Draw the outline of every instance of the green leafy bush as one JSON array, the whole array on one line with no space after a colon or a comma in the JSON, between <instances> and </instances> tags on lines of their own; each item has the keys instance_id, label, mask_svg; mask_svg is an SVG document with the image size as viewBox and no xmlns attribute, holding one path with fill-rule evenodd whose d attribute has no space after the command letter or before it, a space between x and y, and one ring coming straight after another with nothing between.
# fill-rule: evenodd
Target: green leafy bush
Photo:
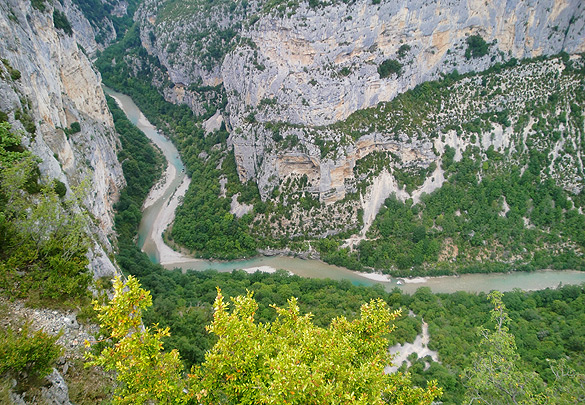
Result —
<instances>
[{"instance_id":1,"label":"green leafy bush","mask_svg":"<svg viewBox=\"0 0 585 405\"><path fill-rule=\"evenodd\" d=\"M32 117L27 111L23 110L16 110L14 114L15 118L21 122L27 132L31 134L35 134L36 130L36 126Z\"/></svg>"},{"instance_id":2,"label":"green leafy bush","mask_svg":"<svg viewBox=\"0 0 585 405\"><path fill-rule=\"evenodd\" d=\"M109 305L95 307L103 329L111 331L109 339L116 344L101 351L100 355L89 355L90 364L117 371L120 383L114 400L119 403L142 403L149 400L165 403L189 403L194 396L202 404L231 403L348 403L363 404L406 403L429 404L442 393L435 382L429 382L426 389L413 387L407 375L400 373L386 374L382 371L389 362L387 334L392 330L389 325L401 312L392 312L382 299L372 300L360 308L360 317L350 321L343 317L336 318L327 329L313 325L311 314L302 315L296 298L289 298L287 308L272 307L277 315L276 320L270 324L255 322L254 316L258 306L251 293L233 299L233 310L229 312L219 289L215 300L213 322L206 328L217 337L216 345L207 353L204 364L193 369L188 382L183 379L180 360L177 350L162 354L163 338L169 335L169 329L143 328L141 313L153 303L148 291L143 290L133 276L124 285L118 278L115 283L115 296ZM189 383L191 390L183 389Z\"/></svg>"},{"instance_id":3,"label":"green leafy bush","mask_svg":"<svg viewBox=\"0 0 585 405\"><path fill-rule=\"evenodd\" d=\"M351 74L351 69L349 67L345 66L339 72L340 75L344 77L349 76L350 72Z\"/></svg>"},{"instance_id":4,"label":"green leafy bush","mask_svg":"<svg viewBox=\"0 0 585 405\"><path fill-rule=\"evenodd\" d=\"M81 131L81 127L79 123L80 122L73 122L69 128L65 128L64 131L65 132L67 136L78 133Z\"/></svg>"},{"instance_id":5,"label":"green leafy bush","mask_svg":"<svg viewBox=\"0 0 585 405\"><path fill-rule=\"evenodd\" d=\"M489 46L483 38L479 35L475 35L468 37L466 41L468 45L464 56L468 59L472 58L478 58L487 55L489 51Z\"/></svg>"},{"instance_id":6,"label":"green leafy bush","mask_svg":"<svg viewBox=\"0 0 585 405\"><path fill-rule=\"evenodd\" d=\"M74 212L72 206L79 206L78 195L74 192L74 198L62 202L57 193L59 191L48 185L44 187L37 182L40 174L35 157L20 146L20 137L10 132L10 125L4 122L0 127L0 216L2 220L0 224L0 290L8 291L12 297L27 298L30 304L56 306L76 306L88 297L88 286L91 280L87 270L88 260L86 256L88 245L88 238L85 232L87 218L84 212ZM29 195L33 193L38 193L33 201Z\"/></svg>"},{"instance_id":7,"label":"green leafy bush","mask_svg":"<svg viewBox=\"0 0 585 405\"><path fill-rule=\"evenodd\" d=\"M381 63L378 67L378 71L380 78L384 78L388 77L393 74L400 76L402 71L402 64L396 60L392 59L388 59Z\"/></svg>"},{"instance_id":8,"label":"green leafy bush","mask_svg":"<svg viewBox=\"0 0 585 405\"><path fill-rule=\"evenodd\" d=\"M411 48L411 46L407 44L404 44L400 46L397 52L397 56L400 58L404 58Z\"/></svg>"},{"instance_id":9,"label":"green leafy bush","mask_svg":"<svg viewBox=\"0 0 585 405\"><path fill-rule=\"evenodd\" d=\"M66 185L62 182L58 180L54 180L54 187L53 187L56 194L61 198L63 198L65 195L67 191Z\"/></svg>"},{"instance_id":10,"label":"green leafy bush","mask_svg":"<svg viewBox=\"0 0 585 405\"><path fill-rule=\"evenodd\" d=\"M15 332L10 328L4 329L0 329L0 375L9 374L15 377L21 375L42 377L50 373L53 366L56 360L62 353L62 348L55 343L60 335L52 336L42 331L38 331L34 333L29 333L29 324L25 324L20 332Z\"/></svg>"},{"instance_id":11,"label":"green leafy bush","mask_svg":"<svg viewBox=\"0 0 585 405\"><path fill-rule=\"evenodd\" d=\"M65 14L60 11L56 9L55 9L53 13L53 20L55 28L63 30L67 35L72 35L73 31L71 26Z\"/></svg>"},{"instance_id":12,"label":"green leafy bush","mask_svg":"<svg viewBox=\"0 0 585 405\"><path fill-rule=\"evenodd\" d=\"M15 81L15 80L19 80L21 77L21 72L11 66L7 59L2 59L2 61L5 67L10 75L11 79Z\"/></svg>"},{"instance_id":13,"label":"green leafy bush","mask_svg":"<svg viewBox=\"0 0 585 405\"><path fill-rule=\"evenodd\" d=\"M46 7L46 5L45 0L31 0L31 3L32 7L42 12L45 11Z\"/></svg>"},{"instance_id":14,"label":"green leafy bush","mask_svg":"<svg viewBox=\"0 0 585 405\"><path fill-rule=\"evenodd\" d=\"M81 128L79 122L73 122L70 127L71 131L72 134L77 133L81 131Z\"/></svg>"}]
</instances>

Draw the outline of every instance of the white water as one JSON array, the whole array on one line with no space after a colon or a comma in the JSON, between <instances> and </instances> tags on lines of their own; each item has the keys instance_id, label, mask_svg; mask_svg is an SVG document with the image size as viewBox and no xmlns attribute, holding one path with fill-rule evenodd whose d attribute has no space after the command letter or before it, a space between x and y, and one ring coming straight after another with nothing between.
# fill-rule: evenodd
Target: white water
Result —
<instances>
[{"instance_id":1,"label":"white water","mask_svg":"<svg viewBox=\"0 0 585 405\"><path fill-rule=\"evenodd\" d=\"M197 270L214 269L224 272L240 269L251 271L256 269L267 270L282 269L303 277L318 278L328 278L336 280L348 280L355 284L368 285L381 284L388 292L397 287L411 293L423 286L428 286L435 292L444 292L448 293L457 291L486 292L493 290L508 291L518 288L524 290L535 290L558 286L560 284L576 284L585 283L585 272L569 271L540 271L528 273L469 274L468 275L418 279L416 283L405 280L400 281L401 285L396 284L398 280L384 281L384 277L372 277L340 267L334 266L315 260L304 260L285 256L265 257L261 256L243 260L223 262L197 259L175 252L162 241L161 234L174 217L164 207L173 206L172 199L180 185L185 186L184 166L174 145L157 131L148 121L128 96L106 89L107 93L115 98L130 120L150 138L163 152L167 160L171 164L165 184L157 186L160 190L151 192L151 198L143 212L143 217L140 225L138 244L142 249L155 262L163 264L167 269L180 268L186 270Z\"/></svg>"}]
</instances>

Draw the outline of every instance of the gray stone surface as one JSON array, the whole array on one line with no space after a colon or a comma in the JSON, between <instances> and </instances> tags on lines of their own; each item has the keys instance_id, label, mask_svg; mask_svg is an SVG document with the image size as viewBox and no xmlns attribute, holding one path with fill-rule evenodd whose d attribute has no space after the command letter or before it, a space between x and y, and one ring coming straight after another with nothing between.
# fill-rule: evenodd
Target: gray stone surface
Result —
<instances>
[{"instance_id":1,"label":"gray stone surface","mask_svg":"<svg viewBox=\"0 0 585 405\"><path fill-rule=\"evenodd\" d=\"M69 392L68 387L62 375L55 369L53 369L52 373L46 377L49 383L48 386L41 389L43 398L47 405L70 405L72 404L69 399Z\"/></svg>"},{"instance_id":2,"label":"gray stone surface","mask_svg":"<svg viewBox=\"0 0 585 405\"><path fill-rule=\"evenodd\" d=\"M112 234L113 220L113 205L124 182L122 169L116 155L119 143L101 86L101 81L87 57L78 47L78 43L90 44L92 31L85 32L88 23L70 2L47 4L44 12L34 9L29 2L7 0L0 3L0 54L14 68L20 70L21 78L15 82L6 77L0 80L0 109L9 114L9 120L16 130L23 129L22 124L13 118L16 110L29 110L37 129L34 136L25 132L24 144L42 159L39 165L44 181L59 180L68 186L68 194L75 187L85 184L83 204L97 221L89 224L95 239L94 247L89 254L92 268L97 276L116 273L106 251L112 250L107 237ZM71 36L55 29L52 21L53 7L62 8L71 18L75 32ZM73 122L79 122L82 131L67 136L63 129L70 127Z\"/></svg>"},{"instance_id":3,"label":"gray stone surface","mask_svg":"<svg viewBox=\"0 0 585 405\"><path fill-rule=\"evenodd\" d=\"M329 203L340 200L356 186L351 172L357 161L367 155L361 149L391 151L412 164L424 167L437 160L435 150L444 146L427 140L412 141L399 134L366 133L356 142L344 143L339 135L319 129L310 133L297 128L284 128L279 135L299 139L298 145L285 150L278 149L271 132L248 122L247 117L253 112L257 122L283 122L302 125L312 128L344 120L353 112L387 101L425 81L438 79L443 73L481 71L498 62L565 52L576 53L585 51L585 4L580 0L538 0L532 1L496 0L487 2L476 0L417 0L383 1L377 6L369 0L359 0L349 5L341 1L326 7L310 8L306 2L284 12L258 13L259 19L251 26L244 25L239 34L245 38L217 65L210 70L202 69L201 61L193 57L193 43L185 44L182 39L201 32L212 23L225 27L230 24L223 15L184 12L178 19L160 18L158 14L165 3L160 0L147 0L138 11L137 18L142 24L141 38L144 46L168 68L170 79L182 85L164 94L173 102L186 102L195 112L200 108L181 92L183 87L192 83L215 84L223 82L228 99L225 121L231 132L228 142L233 148L241 181L256 180L264 200L286 176L307 174L312 180L311 192L315 192L323 202ZM467 37L478 34L490 44L489 53L481 58L466 58ZM386 59L398 59L402 65L402 74L380 78L377 68ZM323 159L315 142L316 135L335 144L335 152ZM449 138L450 145L456 147L458 159L465 143L461 139ZM397 192L395 180L370 181L386 185L382 189ZM439 186L441 182L429 180L417 193L422 193ZM495 145L507 137L502 133L494 133ZM176 52L169 52L169 42L179 43ZM403 45L410 47L403 57L397 54ZM488 138L482 148L488 148L493 142ZM157 38L151 43L151 33Z\"/></svg>"}]
</instances>

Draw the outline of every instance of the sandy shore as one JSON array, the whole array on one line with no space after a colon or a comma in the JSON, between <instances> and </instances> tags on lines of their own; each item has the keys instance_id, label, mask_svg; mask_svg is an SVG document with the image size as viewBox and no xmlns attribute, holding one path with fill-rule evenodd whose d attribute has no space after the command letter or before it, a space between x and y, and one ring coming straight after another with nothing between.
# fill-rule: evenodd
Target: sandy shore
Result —
<instances>
[{"instance_id":1,"label":"sandy shore","mask_svg":"<svg viewBox=\"0 0 585 405\"><path fill-rule=\"evenodd\" d=\"M151 189L143 204L143 210L149 207L162 197L171 185L177 174L176 168L172 164L167 164L167 167L161 178Z\"/></svg>"},{"instance_id":2,"label":"sandy shore","mask_svg":"<svg viewBox=\"0 0 585 405\"><path fill-rule=\"evenodd\" d=\"M159 263L164 266L166 265L179 264L187 262L204 261L203 259L197 259L174 250L165 243L162 237L163 233L173 221L175 217L175 212L179 205L179 201L185 194L191 181L189 177L185 176L183 180L167 203L163 205L153 223L151 233L149 236L155 245L159 256ZM176 170L173 165L169 165L164 175L159 182L151 190L144 204L145 208L151 205L163 197L177 175ZM251 274L257 271L268 273L274 273L278 270L270 266L259 266L241 269Z\"/></svg>"},{"instance_id":3,"label":"sandy shore","mask_svg":"<svg viewBox=\"0 0 585 405\"><path fill-rule=\"evenodd\" d=\"M169 201L161 209L153 223L150 237L155 244L159 254L159 261L161 265L172 263L179 263L194 260L194 259L183 254L175 251L164 243L162 236L163 233L172 222L175 216L175 212L179 204L179 199L184 196L189 186L191 179L186 176ZM170 184L174 178L167 179L167 184ZM160 190L154 190L153 193L159 193Z\"/></svg>"},{"instance_id":4,"label":"sandy shore","mask_svg":"<svg viewBox=\"0 0 585 405\"><path fill-rule=\"evenodd\" d=\"M354 271L355 274L368 279L379 282L390 282L392 281L391 276L385 274L377 273L372 273L360 272Z\"/></svg>"},{"instance_id":5,"label":"sandy shore","mask_svg":"<svg viewBox=\"0 0 585 405\"><path fill-rule=\"evenodd\" d=\"M400 278L400 280L407 284L416 284L425 283L430 279L427 277L416 277L412 278Z\"/></svg>"}]
</instances>

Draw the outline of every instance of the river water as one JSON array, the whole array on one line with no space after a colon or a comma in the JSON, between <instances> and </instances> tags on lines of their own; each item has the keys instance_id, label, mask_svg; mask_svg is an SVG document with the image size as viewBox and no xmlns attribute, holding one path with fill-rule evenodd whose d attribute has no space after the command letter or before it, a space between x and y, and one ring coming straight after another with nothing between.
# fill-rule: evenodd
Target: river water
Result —
<instances>
[{"instance_id":1,"label":"river water","mask_svg":"<svg viewBox=\"0 0 585 405\"><path fill-rule=\"evenodd\" d=\"M530 273L475 274L410 280L401 280L393 279L389 281L376 280L363 274L340 267L330 265L317 260L307 260L283 256L268 257L260 256L249 259L223 262L188 258L162 263L167 269L180 268L184 270L197 270L214 269L224 272L240 269L251 271L257 268L282 269L303 277L318 278L328 278L336 280L346 279L355 284L365 285L382 284L388 292L397 287L406 292L411 293L421 286L431 287L432 291L449 293L458 291L481 292L488 292L492 290L508 291L518 288L525 290L534 290L557 286L561 284L576 284L585 283L585 272L571 271L538 271ZM149 137L162 151L166 159L175 169L169 185L161 197L144 210L139 230L138 244L153 262L160 263L160 256L157 246L154 242L152 232L154 222L162 208L167 204L185 177L184 166L174 145L151 125L129 96L105 88L106 93L114 97L131 121Z\"/></svg>"}]
</instances>

